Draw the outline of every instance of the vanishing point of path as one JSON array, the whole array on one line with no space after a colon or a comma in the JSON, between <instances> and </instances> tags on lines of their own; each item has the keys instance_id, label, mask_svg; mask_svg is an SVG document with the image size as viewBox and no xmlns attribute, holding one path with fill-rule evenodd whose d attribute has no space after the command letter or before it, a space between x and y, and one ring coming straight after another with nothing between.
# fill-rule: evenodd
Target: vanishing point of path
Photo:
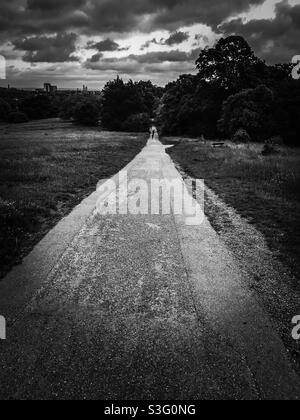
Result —
<instances>
[{"instance_id":1,"label":"vanishing point of path","mask_svg":"<svg viewBox=\"0 0 300 420\"><path fill-rule=\"evenodd\" d=\"M187 226L183 216L169 215L114 215L100 216L94 212L99 192L95 192L50 232L24 261L22 265L15 268L0 284L0 314L7 319L7 341L0 341L0 399L185 399L300 399L300 381L294 371L284 347L272 324L245 284L233 256L220 240L206 219L200 226ZM139 178L148 181L154 178L166 179L181 178L158 138L149 141L147 146L127 167L129 179Z\"/></svg>"}]
</instances>

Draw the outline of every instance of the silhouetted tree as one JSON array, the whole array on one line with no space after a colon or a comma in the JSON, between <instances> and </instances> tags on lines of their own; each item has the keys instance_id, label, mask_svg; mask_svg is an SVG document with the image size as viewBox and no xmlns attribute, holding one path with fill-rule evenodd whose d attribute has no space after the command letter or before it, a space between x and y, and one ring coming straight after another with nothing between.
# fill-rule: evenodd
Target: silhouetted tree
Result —
<instances>
[{"instance_id":1,"label":"silhouetted tree","mask_svg":"<svg viewBox=\"0 0 300 420\"><path fill-rule=\"evenodd\" d=\"M148 131L148 130L151 125L151 119L148 113L140 113L138 114L134 114L129 117L123 124L123 127L124 131L131 132L144 132Z\"/></svg>"},{"instance_id":2,"label":"silhouetted tree","mask_svg":"<svg viewBox=\"0 0 300 420\"><path fill-rule=\"evenodd\" d=\"M28 122L29 120L28 116L23 112L17 111L13 111L15 112L11 112L8 116L8 122L15 124Z\"/></svg>"},{"instance_id":3,"label":"silhouetted tree","mask_svg":"<svg viewBox=\"0 0 300 420\"><path fill-rule=\"evenodd\" d=\"M231 137L240 129L244 129L251 137L254 140L263 142L266 138L272 134L272 109L274 97L272 90L263 85L253 89L244 90L236 94L231 96L224 102L221 117L218 124L219 130L227 136Z\"/></svg>"},{"instance_id":4,"label":"silhouetted tree","mask_svg":"<svg viewBox=\"0 0 300 420\"><path fill-rule=\"evenodd\" d=\"M214 47L202 50L196 62L198 72L197 76L187 75L180 76L178 80L167 85L163 96L158 107L157 119L163 134L172 135L188 135L199 136L203 135L208 138L225 137L232 137L240 130L247 131L253 140L264 141L270 136L281 136L287 143L294 144L298 141L300 129L300 81L292 80L291 75L292 68L290 64L281 64L269 67L264 61L259 59L245 40L239 36L231 36L227 38L219 40Z\"/></svg>"},{"instance_id":5,"label":"silhouetted tree","mask_svg":"<svg viewBox=\"0 0 300 420\"><path fill-rule=\"evenodd\" d=\"M159 97L162 93L161 89L156 87L150 82L136 82L130 81L126 83L118 77L118 78L107 83L102 92L102 124L105 129L114 130L126 130L128 126L128 119L139 114L147 114L149 119L154 114L154 110L157 105Z\"/></svg>"},{"instance_id":6,"label":"silhouetted tree","mask_svg":"<svg viewBox=\"0 0 300 420\"><path fill-rule=\"evenodd\" d=\"M215 47L202 50L199 57L196 62L197 67L199 72L198 77L205 81L218 83L223 88L233 93L240 90L256 86L260 81L260 74L264 71L265 63L255 56L254 52L244 38L239 36L231 36L227 38L219 40Z\"/></svg>"},{"instance_id":7,"label":"silhouetted tree","mask_svg":"<svg viewBox=\"0 0 300 420\"><path fill-rule=\"evenodd\" d=\"M274 127L274 134L282 137L285 143L292 145L300 146L300 80L287 79L276 85L275 95L273 107L272 119Z\"/></svg>"},{"instance_id":8,"label":"silhouetted tree","mask_svg":"<svg viewBox=\"0 0 300 420\"><path fill-rule=\"evenodd\" d=\"M78 104L75 108L73 114L74 121L80 124L90 126L96 126L99 124L101 116L100 104L93 98L83 98Z\"/></svg>"},{"instance_id":9,"label":"silhouetted tree","mask_svg":"<svg viewBox=\"0 0 300 420\"><path fill-rule=\"evenodd\" d=\"M7 102L0 98L0 121L7 121L9 115L11 111L11 107L10 106Z\"/></svg>"},{"instance_id":10,"label":"silhouetted tree","mask_svg":"<svg viewBox=\"0 0 300 420\"><path fill-rule=\"evenodd\" d=\"M63 119L68 120L74 119L75 113L76 108L82 103L82 96L81 96L73 94L65 97L61 102L58 116Z\"/></svg>"},{"instance_id":11,"label":"silhouetted tree","mask_svg":"<svg viewBox=\"0 0 300 420\"><path fill-rule=\"evenodd\" d=\"M34 95L24 100L20 104L20 111L24 112L28 117L28 118L32 120L36 120L57 117L58 115L58 108L53 97L51 97L44 95Z\"/></svg>"}]
</instances>

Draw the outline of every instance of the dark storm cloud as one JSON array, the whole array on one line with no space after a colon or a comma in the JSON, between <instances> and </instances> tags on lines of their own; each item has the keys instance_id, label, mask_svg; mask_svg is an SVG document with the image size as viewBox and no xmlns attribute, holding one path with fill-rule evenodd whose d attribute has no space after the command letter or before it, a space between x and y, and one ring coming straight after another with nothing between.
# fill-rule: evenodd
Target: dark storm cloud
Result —
<instances>
[{"instance_id":1,"label":"dark storm cloud","mask_svg":"<svg viewBox=\"0 0 300 420\"><path fill-rule=\"evenodd\" d=\"M114 77L118 74L135 80L148 78L161 85L164 85L171 80L175 80L181 73L192 73L195 69L195 56L199 53L199 49L191 54L174 51L167 53L150 53L139 56L133 55L120 59L116 58L103 58L96 62L90 61L84 64L88 71L92 71L96 75L106 74L106 78Z\"/></svg>"},{"instance_id":2,"label":"dark storm cloud","mask_svg":"<svg viewBox=\"0 0 300 420\"><path fill-rule=\"evenodd\" d=\"M186 41L189 40L190 37L188 32L177 31L177 32L170 34L170 36L166 39L163 38L159 41L155 38L146 42L143 46L142 44L141 50L147 49L148 48L152 45L166 45L172 47L172 46L181 44Z\"/></svg>"},{"instance_id":3,"label":"dark storm cloud","mask_svg":"<svg viewBox=\"0 0 300 420\"><path fill-rule=\"evenodd\" d=\"M268 63L290 62L293 56L300 53L300 5L292 6L287 3L289 2L284 1L276 6L276 17L271 20L264 19L258 20L254 20L244 23L241 19L237 19L222 25L220 29L227 34L241 34L248 40L258 56L264 58Z\"/></svg>"},{"instance_id":4,"label":"dark storm cloud","mask_svg":"<svg viewBox=\"0 0 300 420\"><path fill-rule=\"evenodd\" d=\"M181 62L188 61L190 55L185 52L177 50L172 50L174 51L160 52L150 52L145 54L139 55L131 55L127 58L134 60L139 63L155 63L168 61L171 62Z\"/></svg>"},{"instance_id":5,"label":"dark storm cloud","mask_svg":"<svg viewBox=\"0 0 300 420\"><path fill-rule=\"evenodd\" d=\"M102 53L98 53L94 55L88 60L88 62L93 63L99 62L99 61L103 56L103 54Z\"/></svg>"},{"instance_id":6,"label":"dark storm cloud","mask_svg":"<svg viewBox=\"0 0 300 420\"><path fill-rule=\"evenodd\" d=\"M0 50L17 54L16 61L22 56L24 61L33 63L46 62L67 62L78 61L76 54L76 46L80 49L83 45L94 54L85 64L87 68L96 70L103 69L109 74L115 71L136 75L141 74L151 77L152 72L158 73L169 72L165 74L166 81L174 75L193 70L199 50L194 50L189 54L175 49L188 40L188 36L182 28L195 24L204 24L212 28L212 38L208 39L200 33L199 38L189 40L193 48L208 44L218 35L237 33L245 36L257 54L270 62L290 61L291 57L299 53L299 27L300 5L293 7L283 0L277 8L275 19L253 20L246 23L236 17L239 13L248 11L251 6L263 4L265 0L1 0L0 27ZM139 31L149 35L149 39L141 49L148 49L146 54L121 58L105 58L105 52L116 52L123 51L124 40L129 35L132 39ZM168 31L170 35L162 39L154 37L154 30ZM59 66L69 71L61 70L64 77L68 77L70 68L75 67L72 63ZM150 47L160 46L173 51L152 53ZM94 36L101 37L102 41L90 41ZM37 64L37 72L43 67ZM104 77L105 73L99 73L99 77Z\"/></svg>"},{"instance_id":7,"label":"dark storm cloud","mask_svg":"<svg viewBox=\"0 0 300 420\"><path fill-rule=\"evenodd\" d=\"M139 29L150 32L154 29L168 29L175 32L179 27L195 23L205 23L214 27L230 16L248 9L250 5L263 3L264 0L213 0L91 0L1 0L0 32L2 33L2 38L12 37L16 35L26 35L66 31L77 29L82 33L93 34L132 32ZM143 18L148 15L147 21Z\"/></svg>"},{"instance_id":8,"label":"dark storm cloud","mask_svg":"<svg viewBox=\"0 0 300 420\"><path fill-rule=\"evenodd\" d=\"M166 51L150 52L145 54L139 55L129 55L128 58L134 60L139 63L151 63L174 62L178 62L176 63L185 62L195 62L198 57L200 53L200 47L189 52L180 51L178 50Z\"/></svg>"},{"instance_id":9,"label":"dark storm cloud","mask_svg":"<svg viewBox=\"0 0 300 420\"><path fill-rule=\"evenodd\" d=\"M76 50L76 43L78 36L73 33L62 33L52 37L40 36L18 39L13 42L14 48L17 50L26 51L23 60L26 62L30 62L34 63L41 62L46 62L50 63L59 62L78 61L78 58L73 55Z\"/></svg>"},{"instance_id":10,"label":"dark storm cloud","mask_svg":"<svg viewBox=\"0 0 300 420\"><path fill-rule=\"evenodd\" d=\"M174 32L182 26L198 23L203 23L215 27L225 19L238 13L248 10L251 5L256 5L264 3L264 0L202 0L97 0L91 0L88 13L91 18L90 28L95 30L107 32L111 31L116 32L130 32L138 29L150 32L156 29L167 29ZM146 24L143 19L144 16L149 16Z\"/></svg>"},{"instance_id":11,"label":"dark storm cloud","mask_svg":"<svg viewBox=\"0 0 300 420\"><path fill-rule=\"evenodd\" d=\"M128 59L106 58L101 59L94 62L94 57L93 57L85 62L84 67L89 70L111 72L117 72L123 74L139 74L142 70L142 66L136 64L139 64L133 60Z\"/></svg>"},{"instance_id":12,"label":"dark storm cloud","mask_svg":"<svg viewBox=\"0 0 300 420\"><path fill-rule=\"evenodd\" d=\"M164 44L169 46L178 45L188 40L189 40L189 34L186 32L178 31L168 36L170 37L165 40L164 39Z\"/></svg>"},{"instance_id":13,"label":"dark storm cloud","mask_svg":"<svg viewBox=\"0 0 300 420\"><path fill-rule=\"evenodd\" d=\"M95 49L99 51L100 52L111 52L118 51L120 47L119 44L112 40L108 38L104 40L97 43L89 42L87 48L90 49Z\"/></svg>"},{"instance_id":14,"label":"dark storm cloud","mask_svg":"<svg viewBox=\"0 0 300 420\"><path fill-rule=\"evenodd\" d=\"M201 23L206 24L215 29L217 26L227 18L233 16L238 13L249 10L252 5L258 5L264 3L265 0L231 0L227 1L221 0L192 0L184 1L180 0L168 1L153 0L153 3L160 4L161 7L153 22L154 27L161 28L166 28L170 30L175 30L182 26L191 25L197 23Z\"/></svg>"},{"instance_id":15,"label":"dark storm cloud","mask_svg":"<svg viewBox=\"0 0 300 420\"><path fill-rule=\"evenodd\" d=\"M35 11L45 11L50 12L55 11L55 12L64 10L68 10L77 9L85 5L86 4L86 0L27 0L27 6L28 10Z\"/></svg>"},{"instance_id":16,"label":"dark storm cloud","mask_svg":"<svg viewBox=\"0 0 300 420\"><path fill-rule=\"evenodd\" d=\"M121 48L119 44L109 38L108 38L104 40L96 43L92 42L92 41L88 43L87 48L90 49L95 49L99 51L100 52L106 52L125 51L129 49L130 48Z\"/></svg>"},{"instance_id":17,"label":"dark storm cloud","mask_svg":"<svg viewBox=\"0 0 300 420\"><path fill-rule=\"evenodd\" d=\"M184 66L188 64L191 68L195 66L195 61L198 57L200 53L200 48L196 48L189 53L177 50L167 51L150 52L145 54L137 55L132 54L122 58L107 58L99 57L99 60L94 56L85 63L85 68L93 70L118 70L126 68L136 73L142 73L145 68L149 68L150 65L160 65L165 65L158 68L165 68L166 65L172 63L173 67L176 64L178 68L184 69Z\"/></svg>"}]
</instances>

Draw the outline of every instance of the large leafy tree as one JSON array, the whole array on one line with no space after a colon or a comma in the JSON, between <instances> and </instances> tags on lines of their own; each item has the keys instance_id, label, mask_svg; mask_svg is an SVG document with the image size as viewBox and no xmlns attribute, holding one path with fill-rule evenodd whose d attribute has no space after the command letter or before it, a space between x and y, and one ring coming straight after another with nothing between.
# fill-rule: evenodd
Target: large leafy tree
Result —
<instances>
[{"instance_id":1,"label":"large leafy tree","mask_svg":"<svg viewBox=\"0 0 300 420\"><path fill-rule=\"evenodd\" d=\"M300 146L300 80L285 79L276 85L274 105L273 106L273 122L276 133L279 133L287 144Z\"/></svg>"},{"instance_id":2,"label":"large leafy tree","mask_svg":"<svg viewBox=\"0 0 300 420\"><path fill-rule=\"evenodd\" d=\"M147 132L151 124L151 119L148 113L140 113L138 114L134 114L132 115L124 122L123 127L124 131L131 132Z\"/></svg>"},{"instance_id":3,"label":"large leafy tree","mask_svg":"<svg viewBox=\"0 0 300 420\"><path fill-rule=\"evenodd\" d=\"M114 130L126 130L128 126L128 121L132 116L136 116L142 114L148 114L149 119L151 117L157 104L157 100L162 93L161 89L156 87L150 82L136 82L130 81L126 83L118 77L118 78L107 83L102 92L102 123L104 128Z\"/></svg>"},{"instance_id":4,"label":"large leafy tree","mask_svg":"<svg viewBox=\"0 0 300 420\"><path fill-rule=\"evenodd\" d=\"M157 118L161 129L164 134L182 134L182 129L180 121L178 119L178 114L181 109L183 104L190 101L195 91L197 85L196 81L196 77L192 75L182 75L177 81L170 83L166 86L166 91L161 100L160 104L158 108L158 113Z\"/></svg>"},{"instance_id":5,"label":"large leafy tree","mask_svg":"<svg viewBox=\"0 0 300 420\"><path fill-rule=\"evenodd\" d=\"M105 86L102 93L102 123L105 128L115 130L121 130L122 122L128 118L128 110L126 110L124 106L124 102L126 97L126 87L124 82L118 77L117 79L108 82Z\"/></svg>"},{"instance_id":6,"label":"large leafy tree","mask_svg":"<svg viewBox=\"0 0 300 420\"><path fill-rule=\"evenodd\" d=\"M0 98L0 121L7 121L9 115L11 111L11 107L10 106L7 102Z\"/></svg>"},{"instance_id":7,"label":"large leafy tree","mask_svg":"<svg viewBox=\"0 0 300 420\"><path fill-rule=\"evenodd\" d=\"M246 130L252 138L257 141L265 141L272 133L272 109L274 97L273 91L262 85L252 89L244 90L236 94L229 97L224 103L221 117L218 124L220 131L224 133L227 136L232 137L238 129L242 129Z\"/></svg>"},{"instance_id":8,"label":"large leafy tree","mask_svg":"<svg viewBox=\"0 0 300 420\"><path fill-rule=\"evenodd\" d=\"M77 105L74 110L74 114L73 118L77 123L88 126L97 126L100 121L101 116L101 112L100 105L96 99L92 97L90 98L87 97L82 99Z\"/></svg>"},{"instance_id":9,"label":"large leafy tree","mask_svg":"<svg viewBox=\"0 0 300 420\"><path fill-rule=\"evenodd\" d=\"M242 89L253 87L258 83L261 73L265 71L266 66L264 62L256 57L252 49L242 36L231 36L227 38L219 40L215 47L202 50L196 62L197 67L199 72L198 76L204 81L218 83L220 87L225 89L232 93L236 92Z\"/></svg>"},{"instance_id":10,"label":"large leafy tree","mask_svg":"<svg viewBox=\"0 0 300 420\"><path fill-rule=\"evenodd\" d=\"M226 93L224 89L214 82L203 81L196 76L189 75L185 75L180 77L177 81L168 85L158 110L158 119L161 130L164 134L177 135L186 134L195 136L199 136L203 135L208 138L212 138L217 135L217 122Z\"/></svg>"},{"instance_id":11,"label":"large leafy tree","mask_svg":"<svg viewBox=\"0 0 300 420\"><path fill-rule=\"evenodd\" d=\"M30 97L25 99L20 102L20 111L24 112L30 119L35 120L57 117L59 110L57 105L55 102L55 98L44 95L34 95Z\"/></svg>"}]
</instances>

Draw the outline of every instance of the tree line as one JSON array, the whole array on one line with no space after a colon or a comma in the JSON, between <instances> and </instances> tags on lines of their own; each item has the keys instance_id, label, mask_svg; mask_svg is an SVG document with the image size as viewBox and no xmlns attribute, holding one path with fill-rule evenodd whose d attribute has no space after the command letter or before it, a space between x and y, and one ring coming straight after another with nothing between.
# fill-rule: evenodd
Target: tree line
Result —
<instances>
[{"instance_id":1,"label":"tree line","mask_svg":"<svg viewBox=\"0 0 300 420\"><path fill-rule=\"evenodd\" d=\"M29 93L24 91L0 89L0 121L4 121L14 123L19 123L31 120L59 117L63 119L70 120L83 125L99 125L104 129L117 131L140 132L147 131L155 116L155 111L164 92L163 88L155 86L149 81L142 81L136 82L130 81L126 83L118 77L116 79L107 83L100 95L93 95L70 93L63 93L47 95L43 93Z\"/></svg>"},{"instance_id":2,"label":"tree line","mask_svg":"<svg viewBox=\"0 0 300 420\"><path fill-rule=\"evenodd\" d=\"M214 47L202 50L196 62L197 74L193 75L189 74L182 75L175 81L168 84L163 88L155 86L149 81L125 82L119 77L107 83L99 96L89 96L72 94L58 95L35 95L23 93L16 104L12 98L15 94L5 90L0 90L0 121L20 122L30 119L58 117L69 119L77 123L89 125L101 125L102 129L118 131L147 131L153 119L163 135L185 135L210 139L222 139L231 138L240 141L250 141L264 142L269 139L273 141L294 145L299 144L300 122L300 80L292 79L292 65L284 64L270 66L256 56L244 38L237 36L232 36L218 41Z\"/></svg>"},{"instance_id":3,"label":"tree line","mask_svg":"<svg viewBox=\"0 0 300 420\"><path fill-rule=\"evenodd\" d=\"M292 65L286 64L269 66L262 60L255 56L254 52L243 38L238 36L233 36L220 40L214 47L203 50L196 62L198 73L194 75L181 75L178 80L167 85L157 112L157 119L162 133L166 135L179 135L202 136L209 139L222 138L231 138L240 141L250 141L265 142L269 140L294 145L299 144L300 122L300 81L292 79Z\"/></svg>"}]
</instances>

